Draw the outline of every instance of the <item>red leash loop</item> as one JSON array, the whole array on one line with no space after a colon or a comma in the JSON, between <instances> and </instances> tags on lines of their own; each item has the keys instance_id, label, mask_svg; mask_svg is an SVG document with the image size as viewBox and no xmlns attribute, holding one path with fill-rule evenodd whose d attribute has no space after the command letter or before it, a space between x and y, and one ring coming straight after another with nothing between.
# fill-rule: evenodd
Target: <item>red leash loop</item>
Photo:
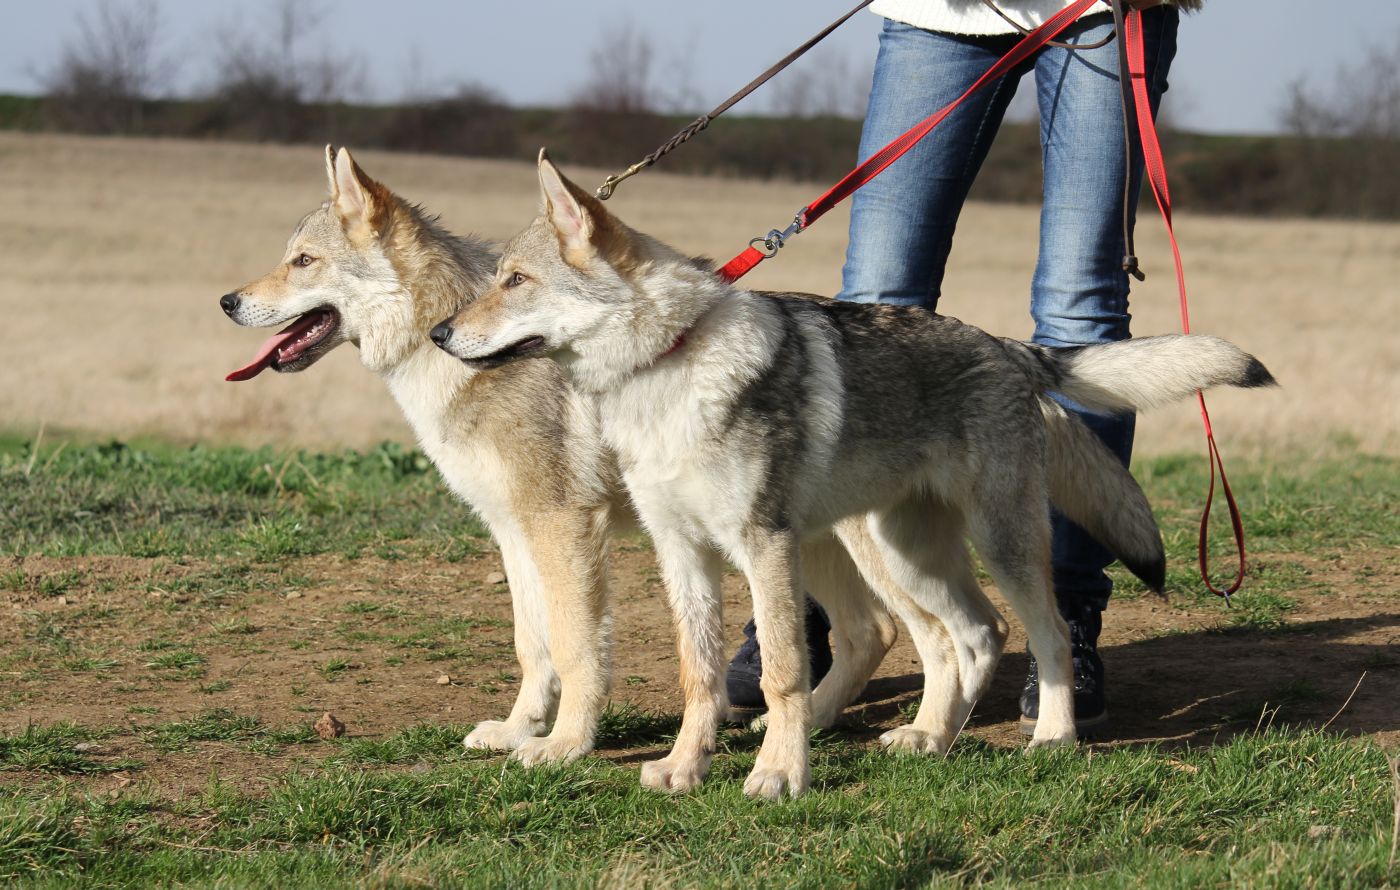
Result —
<instances>
[{"instance_id":1,"label":"red leash loop","mask_svg":"<svg viewBox=\"0 0 1400 890\"><path fill-rule=\"evenodd\" d=\"M1210 591L1227 599L1242 586L1246 568L1245 535L1239 509L1230 486L1222 457L1215 439L1204 395L1198 392L1198 400L1207 443L1211 474L1206 502L1200 522L1198 544L1199 567L1202 580ZM1151 110L1146 79L1146 61L1140 10L1133 9L1127 12L1124 36L1147 177L1167 230L1177 277L1182 333L1190 333L1189 307L1182 260L1173 227L1171 205L1164 159ZM1232 524L1237 556L1236 575L1228 587L1220 588L1211 581L1208 563L1209 520L1213 504L1217 469Z\"/></svg>"},{"instance_id":2,"label":"red leash loop","mask_svg":"<svg viewBox=\"0 0 1400 890\"><path fill-rule=\"evenodd\" d=\"M750 246L719 269L716 274L726 282L730 284L746 274L765 259L766 255L754 246Z\"/></svg>"}]
</instances>

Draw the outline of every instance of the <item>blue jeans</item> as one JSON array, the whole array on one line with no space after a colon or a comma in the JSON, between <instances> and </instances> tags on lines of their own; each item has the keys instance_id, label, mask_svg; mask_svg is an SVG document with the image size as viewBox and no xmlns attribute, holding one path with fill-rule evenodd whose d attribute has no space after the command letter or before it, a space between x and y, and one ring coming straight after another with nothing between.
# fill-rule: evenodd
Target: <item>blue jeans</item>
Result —
<instances>
[{"instance_id":1,"label":"blue jeans","mask_svg":"<svg viewBox=\"0 0 1400 890\"><path fill-rule=\"evenodd\" d=\"M1125 165L1116 41L1097 49L1073 50L1047 47L1017 70L973 95L925 139L854 196L841 300L937 307L958 216L1021 78L1033 70L1039 108L1044 181L1038 262L1031 282L1030 310L1035 326L1033 341L1053 348L1092 344L1129 338L1128 275L1120 268L1125 249L1122 228L1124 176L1131 176L1133 214L1143 169L1141 156ZM932 32L886 20L859 151L863 159L958 96L1018 40L1017 36L969 37ZM1053 580L1062 611L1106 607L1112 586L1104 570L1113 557L1086 533L1054 511ZM1145 11L1143 19L1149 93L1155 114L1176 47L1178 10L1164 5ZM1127 465L1131 452L1135 418L1093 414L1065 401ZM1060 41L1083 44L1098 42L1113 29L1110 16L1095 14L1062 33Z\"/></svg>"}]
</instances>

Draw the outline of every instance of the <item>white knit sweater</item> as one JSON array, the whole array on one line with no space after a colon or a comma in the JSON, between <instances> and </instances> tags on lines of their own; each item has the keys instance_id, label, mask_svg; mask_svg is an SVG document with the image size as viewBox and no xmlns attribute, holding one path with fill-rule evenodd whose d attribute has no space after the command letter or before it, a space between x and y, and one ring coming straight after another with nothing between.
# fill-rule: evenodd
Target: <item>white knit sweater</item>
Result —
<instances>
[{"instance_id":1,"label":"white knit sweater","mask_svg":"<svg viewBox=\"0 0 1400 890\"><path fill-rule=\"evenodd\" d=\"M870 8L874 12L884 17L923 29L956 34L985 35L1014 33L1015 29L979 0L876 0ZM996 0L998 7L1009 16L1028 29L1036 27L1061 10L1071 5L1075 0ZM1110 11L1108 5L1101 0L1088 14ZM1183 2L1182 6L1193 7L1199 3Z\"/></svg>"}]
</instances>

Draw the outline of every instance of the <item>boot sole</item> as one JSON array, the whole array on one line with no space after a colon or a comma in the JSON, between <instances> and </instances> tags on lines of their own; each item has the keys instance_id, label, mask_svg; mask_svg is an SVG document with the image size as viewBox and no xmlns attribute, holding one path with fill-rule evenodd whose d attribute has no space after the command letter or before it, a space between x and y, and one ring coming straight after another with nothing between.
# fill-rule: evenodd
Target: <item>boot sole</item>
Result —
<instances>
[{"instance_id":1,"label":"boot sole","mask_svg":"<svg viewBox=\"0 0 1400 890\"><path fill-rule=\"evenodd\" d=\"M1091 739L1098 738L1105 734L1108 727L1108 713L1106 709L1104 712L1091 718L1076 719L1075 723L1076 733L1080 739ZM1020 719L1018 727L1021 735L1028 737L1032 737L1038 720L1023 715Z\"/></svg>"},{"instance_id":2,"label":"boot sole","mask_svg":"<svg viewBox=\"0 0 1400 890\"><path fill-rule=\"evenodd\" d=\"M737 724L746 726L767 713L767 707L736 707L731 705L725 715L723 723Z\"/></svg>"}]
</instances>

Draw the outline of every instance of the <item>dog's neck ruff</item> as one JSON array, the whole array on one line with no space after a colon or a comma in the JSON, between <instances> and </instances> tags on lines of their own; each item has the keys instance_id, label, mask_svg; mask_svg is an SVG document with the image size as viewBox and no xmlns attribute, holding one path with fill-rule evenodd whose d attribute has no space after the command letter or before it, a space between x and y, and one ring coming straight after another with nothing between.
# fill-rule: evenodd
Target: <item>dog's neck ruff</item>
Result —
<instances>
[{"instance_id":1,"label":"dog's neck ruff","mask_svg":"<svg viewBox=\"0 0 1400 890\"><path fill-rule=\"evenodd\" d=\"M655 361L660 361L678 351L686 342L689 330L683 330L676 338L670 347L658 357Z\"/></svg>"}]
</instances>

